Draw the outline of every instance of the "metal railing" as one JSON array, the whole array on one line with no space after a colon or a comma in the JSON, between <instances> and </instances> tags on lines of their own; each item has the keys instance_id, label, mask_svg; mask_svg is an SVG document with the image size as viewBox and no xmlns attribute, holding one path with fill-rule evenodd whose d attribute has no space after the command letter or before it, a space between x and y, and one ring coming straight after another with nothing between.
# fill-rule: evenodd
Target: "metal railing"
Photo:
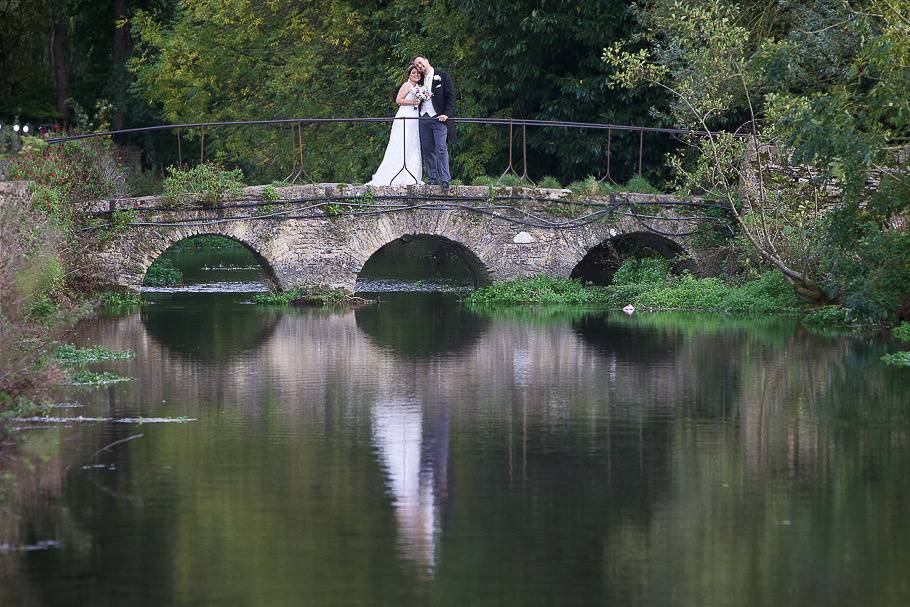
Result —
<instances>
[{"instance_id":1,"label":"metal railing","mask_svg":"<svg viewBox=\"0 0 910 607\"><path fill-rule=\"evenodd\" d=\"M457 125L489 125L507 128L508 162L498 181L510 173L521 180L532 181L529 175L528 138L527 127L586 130L606 132L606 148L602 180L613 181L614 159L614 133L638 133L636 175L642 175L645 134L677 137L698 137L715 136L720 133L691 129L641 126L571 121L504 118L487 118L459 117L450 119ZM47 143L52 144L99 138L152 133L164 131L176 131L176 147L178 164L184 165L183 133L187 131L198 131L200 163L205 160L206 133L218 129L257 126L271 126L290 129L292 143L292 171L285 180L293 182L305 176L304 163L305 156L304 127L312 125L337 124L365 124L390 123L401 119L405 133L410 121L432 119L415 117L361 117L333 118L296 118L167 124L47 138ZM514 152L518 129L520 129L520 147L522 174L518 173ZM407 170L416 183L417 179L408 168L403 156L403 165L398 175Z\"/></svg>"}]
</instances>

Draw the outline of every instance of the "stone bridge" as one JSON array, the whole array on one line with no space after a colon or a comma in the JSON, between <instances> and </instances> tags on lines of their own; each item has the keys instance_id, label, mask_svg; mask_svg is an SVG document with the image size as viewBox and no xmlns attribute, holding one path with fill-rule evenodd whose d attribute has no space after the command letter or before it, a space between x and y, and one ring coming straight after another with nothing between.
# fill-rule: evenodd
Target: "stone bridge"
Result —
<instances>
[{"instance_id":1,"label":"stone bridge","mask_svg":"<svg viewBox=\"0 0 910 607\"><path fill-rule=\"evenodd\" d=\"M452 186L445 201L435 192L405 186L376 188L335 184L277 187L278 200L266 200L265 187L247 187L244 198L214 207L183 205L175 208L162 197L118 199L95 209L105 217L112 211L130 210L131 223L113 235L97 258L108 283L138 291L152 262L175 243L198 235L220 235L239 241L253 253L280 291L322 285L353 291L359 273L372 254L395 240L423 236L450 242L473 275L476 285L545 273L568 278L588 255L603 244L626 238L637 239L670 257L690 251L690 234L699 221L670 205L683 205L687 200L666 195L622 194L580 201L568 191L527 188L488 188L484 186ZM565 223L571 219L607 209L616 204L615 211L589 223ZM628 204L653 205L633 215Z\"/></svg>"}]
</instances>

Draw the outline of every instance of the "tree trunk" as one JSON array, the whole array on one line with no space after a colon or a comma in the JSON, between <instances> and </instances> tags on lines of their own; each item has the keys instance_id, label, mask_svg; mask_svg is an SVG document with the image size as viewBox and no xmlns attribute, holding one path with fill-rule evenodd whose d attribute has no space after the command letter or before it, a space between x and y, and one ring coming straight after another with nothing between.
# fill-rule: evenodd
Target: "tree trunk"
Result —
<instances>
[{"instance_id":1,"label":"tree trunk","mask_svg":"<svg viewBox=\"0 0 910 607\"><path fill-rule=\"evenodd\" d=\"M61 120L65 125L69 120L69 109L67 105L69 94L68 36L68 20L66 15L61 14L57 18L53 27L52 45L55 85L55 98L56 108Z\"/></svg>"},{"instance_id":2,"label":"tree trunk","mask_svg":"<svg viewBox=\"0 0 910 607\"><path fill-rule=\"evenodd\" d=\"M126 69L125 62L129 43L127 26L122 27L115 27L113 54L113 71L118 75L117 84L122 90L118 90L115 96L115 110L112 117L112 126L114 130L124 129L125 117L124 105L125 99L125 79ZM116 0L115 7L115 21L118 22L127 18L127 0Z\"/></svg>"}]
</instances>

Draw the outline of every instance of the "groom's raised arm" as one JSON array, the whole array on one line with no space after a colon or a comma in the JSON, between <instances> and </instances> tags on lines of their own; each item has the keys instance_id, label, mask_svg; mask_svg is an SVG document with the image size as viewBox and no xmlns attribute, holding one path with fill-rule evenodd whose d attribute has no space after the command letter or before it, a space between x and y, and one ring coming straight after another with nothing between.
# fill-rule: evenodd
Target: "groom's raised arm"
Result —
<instances>
[{"instance_id":1,"label":"groom's raised arm","mask_svg":"<svg viewBox=\"0 0 910 607\"><path fill-rule=\"evenodd\" d=\"M447 71L443 75L444 82L443 83L444 89L450 93L446 97L442 113L443 114L450 117L454 116L455 112L456 92L451 76Z\"/></svg>"}]
</instances>

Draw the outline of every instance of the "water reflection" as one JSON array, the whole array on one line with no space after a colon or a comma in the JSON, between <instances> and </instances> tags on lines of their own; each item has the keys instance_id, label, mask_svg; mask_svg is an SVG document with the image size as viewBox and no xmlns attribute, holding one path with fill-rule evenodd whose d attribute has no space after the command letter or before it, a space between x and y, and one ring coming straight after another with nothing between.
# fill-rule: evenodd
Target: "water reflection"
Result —
<instances>
[{"instance_id":1,"label":"water reflection","mask_svg":"<svg viewBox=\"0 0 910 607\"><path fill-rule=\"evenodd\" d=\"M296 310L270 315L236 301L218 311L204 298L156 304L140 315L83 324L77 341L137 351L135 360L111 362L111 370L133 376L136 381L69 398L85 405L73 415L191 417L197 422L132 429L114 424L29 431L20 448L39 457L43 483L30 483L25 469L10 469L22 482L9 492L0 521L0 544L61 541L61 548L0 556L1 604L331 604L783 604L905 604L909 594L904 566L910 559L910 527L904 524L910 476L910 376L880 365L881 343L813 336L785 319L762 321L705 316L512 313L480 317L449 301L416 297L353 311ZM81 468L100 448L133 432L145 435L100 456L104 470ZM196 355L204 347L221 352L217 357ZM440 347L421 333L436 329Z\"/></svg>"},{"instance_id":2,"label":"water reflection","mask_svg":"<svg viewBox=\"0 0 910 607\"><path fill-rule=\"evenodd\" d=\"M440 293L415 294L411 293L381 293L379 304L365 306L356 310L355 314L357 325L376 345L389 350L402 357L413 359L442 355L455 355L467 349L475 343L490 323L487 319L455 304L455 295ZM370 297L376 295L367 293L363 296Z\"/></svg>"},{"instance_id":3,"label":"water reflection","mask_svg":"<svg viewBox=\"0 0 910 607\"><path fill-rule=\"evenodd\" d=\"M200 360L226 361L239 354L259 348L271 337L281 315L274 310L257 308L246 303L252 297L248 294L202 293L147 294L143 296L151 303L142 307L141 316L142 323L149 335L171 351Z\"/></svg>"},{"instance_id":4,"label":"water reflection","mask_svg":"<svg viewBox=\"0 0 910 607\"><path fill-rule=\"evenodd\" d=\"M394 505L403 555L418 566L419 570L431 576L436 564L440 521L439 510L448 494L448 415L436 416L435 424L430 420L425 420L421 404L414 400L393 398L375 403L372 409L372 418L374 442L385 472L388 476L388 485Z\"/></svg>"}]
</instances>

